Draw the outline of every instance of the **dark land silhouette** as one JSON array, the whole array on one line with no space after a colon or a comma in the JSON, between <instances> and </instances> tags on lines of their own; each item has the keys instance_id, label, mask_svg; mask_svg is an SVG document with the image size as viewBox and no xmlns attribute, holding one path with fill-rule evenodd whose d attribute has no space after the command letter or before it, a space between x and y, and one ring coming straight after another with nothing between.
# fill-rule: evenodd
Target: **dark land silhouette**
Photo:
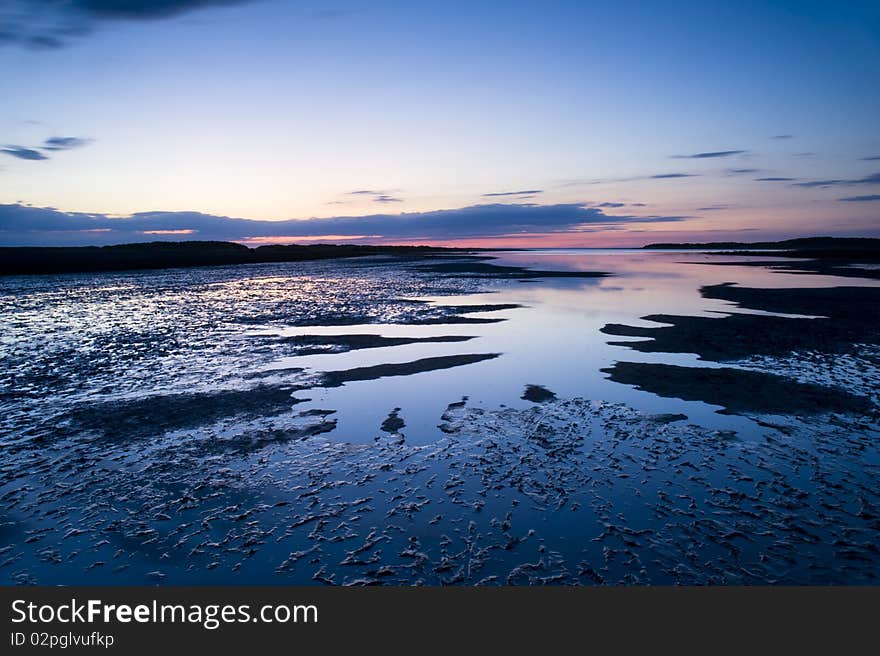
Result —
<instances>
[{"instance_id":1,"label":"dark land silhouette","mask_svg":"<svg viewBox=\"0 0 880 656\"><path fill-rule=\"evenodd\" d=\"M843 259L856 261L875 260L880 259L880 238L856 237L808 237L777 241L745 243L741 242L673 243L656 243L645 245L643 249L656 250L674 249L699 250L735 250L742 255L753 255L755 251L779 250L773 256L818 258L829 259Z\"/></svg>"},{"instance_id":2,"label":"dark land silhouette","mask_svg":"<svg viewBox=\"0 0 880 656\"><path fill-rule=\"evenodd\" d=\"M433 254L460 253L460 249L418 246L337 245L329 244L295 245L269 245L252 248L237 243L214 241L188 241L184 242L159 242L137 243L97 247L0 247L0 275L88 272L248 264L278 262L288 262L381 255L422 257Z\"/></svg>"}]
</instances>

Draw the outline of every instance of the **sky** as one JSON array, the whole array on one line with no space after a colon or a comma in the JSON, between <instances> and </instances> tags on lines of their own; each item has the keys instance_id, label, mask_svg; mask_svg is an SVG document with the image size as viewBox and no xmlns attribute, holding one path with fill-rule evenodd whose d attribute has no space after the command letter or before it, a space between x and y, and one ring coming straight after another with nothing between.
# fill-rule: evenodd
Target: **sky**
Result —
<instances>
[{"instance_id":1,"label":"sky","mask_svg":"<svg viewBox=\"0 0 880 656\"><path fill-rule=\"evenodd\" d=\"M252 244L316 241L546 247L636 246L659 241L753 241L811 235L880 236L880 3L789 1L656 1L436 2L240 0L1 0L0 19L0 245L85 245L159 240L220 239Z\"/></svg>"}]
</instances>

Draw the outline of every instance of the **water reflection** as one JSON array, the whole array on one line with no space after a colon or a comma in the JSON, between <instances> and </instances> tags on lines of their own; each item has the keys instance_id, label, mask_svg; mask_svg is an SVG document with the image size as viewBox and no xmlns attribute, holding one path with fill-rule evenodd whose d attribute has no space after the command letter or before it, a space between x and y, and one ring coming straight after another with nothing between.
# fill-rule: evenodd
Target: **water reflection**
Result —
<instances>
[{"instance_id":1,"label":"water reflection","mask_svg":"<svg viewBox=\"0 0 880 656\"><path fill-rule=\"evenodd\" d=\"M649 327L658 324L640 319L647 314L662 313L712 317L731 312L772 315L777 314L739 308L729 302L702 297L700 287L736 280L740 285L762 287L815 287L839 285L839 279L828 276L804 276L744 266L734 268L714 266L711 261L737 262L737 258L686 252L604 251L567 250L492 253L500 264L538 269L585 271L610 271L613 277L586 279L549 279L500 285L490 293L421 298L436 305L515 304L520 308L471 315L505 320L493 324L425 326L382 324L284 328L259 332L278 336L368 334L392 337L474 336L472 340L455 344L420 344L283 358L262 367L266 371L299 367L321 372L412 361L427 357L484 352L501 352L500 358L456 368L402 377L347 383L341 388L310 390L310 407L336 409L338 438L354 442L372 439L383 418L396 406L406 423L405 436L418 444L438 438L437 420L448 402L467 395L471 404L488 408L502 406L521 408L530 404L519 397L527 384L541 384L564 398L580 397L623 402L646 412L682 413L699 425L740 432L744 437L757 436L755 423L742 417L718 415L719 406L665 398L610 381L600 370L621 359L705 367L722 366L687 354L634 354L624 346L610 346L607 341L628 341L603 335L599 330L609 322Z\"/></svg>"},{"instance_id":2,"label":"water reflection","mask_svg":"<svg viewBox=\"0 0 880 656\"><path fill-rule=\"evenodd\" d=\"M501 265L612 273L604 278L478 279L426 273L417 264L374 259L180 270L0 279L0 427L3 443L0 489L0 577L11 583L396 583L831 583L877 581L878 446L876 421L856 413L804 418L718 414L721 406L664 397L610 380L602 370L619 361L708 368L726 366L686 353L641 353L625 345L631 338L602 334L605 325L653 326L640 317L657 313L720 318L732 312L762 313L700 294L701 287L732 281L748 287L825 287L841 285L840 279L742 266L716 266L698 253L551 251L495 253ZM788 375L863 390L876 398L880 374L858 353L785 360ZM538 404L521 398L528 384L555 392L556 400ZM750 371L780 368L780 358L748 364ZM877 282L848 277L846 285L877 286Z\"/></svg>"}]
</instances>

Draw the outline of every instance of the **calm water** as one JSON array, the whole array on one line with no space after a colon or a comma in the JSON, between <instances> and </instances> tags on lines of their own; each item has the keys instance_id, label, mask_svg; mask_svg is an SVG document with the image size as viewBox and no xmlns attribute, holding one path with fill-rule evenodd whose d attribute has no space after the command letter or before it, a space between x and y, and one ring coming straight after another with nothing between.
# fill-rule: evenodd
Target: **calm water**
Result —
<instances>
[{"instance_id":1,"label":"calm water","mask_svg":"<svg viewBox=\"0 0 880 656\"><path fill-rule=\"evenodd\" d=\"M744 286L769 287L839 286L840 278L786 274L761 268L712 266L701 262L735 259L688 252L663 253L619 250L548 250L494 254L499 264L546 270L603 271L613 273L610 277L586 279L546 279L539 282L494 284L490 293L425 297L430 303L455 305L516 304L522 308L469 315L504 320L497 323L477 325L414 326L387 324L270 328L255 333L262 335L308 335L374 334L390 337L421 337L441 335L470 335L477 339L457 344L416 344L341 353L279 358L261 369L266 370L302 367L317 371L331 371L461 353L500 352L503 357L453 369L349 384L341 388L315 390L310 407L338 410L337 435L348 441L369 440L390 409L398 406L407 425L406 438L419 442L437 439L437 419L448 403L467 395L473 405L527 407L531 404L520 397L526 384L541 384L564 398L577 397L623 402L646 412L684 413L695 423L754 435L755 423L747 419L716 414L720 407L666 398L609 381L600 370L619 360L668 363L689 366L723 366L690 355L634 353L625 347L608 345L607 341L628 341L604 335L598 331L609 322L651 327L639 317L660 313L707 317L732 311L754 313L724 301L702 298L699 287L733 280Z\"/></svg>"},{"instance_id":2,"label":"calm water","mask_svg":"<svg viewBox=\"0 0 880 656\"><path fill-rule=\"evenodd\" d=\"M878 458L873 424L723 415L715 405L664 398L610 381L600 370L620 360L717 367L692 355L635 353L599 331L607 323L652 326L639 317L656 313L709 316L748 311L700 295L699 287L725 282L756 287L870 285L871 281L785 273L749 266L712 266L721 256L674 252L559 250L496 253L496 263L530 268L609 272L602 278L554 278L526 281L446 277L419 269L425 262L380 259L0 279L0 426L4 448L0 484L0 577L13 583L315 583L482 583L860 582L876 568L869 551L853 569L835 566L836 549L854 551L878 537L869 520L851 519L876 501ZM406 375L380 375L327 388L322 374L461 355L498 357ZM348 350L325 338L351 335L411 338L471 338L463 341L430 341ZM563 401L543 407L520 398L527 384L542 385ZM391 437L379 427L394 409L406 425ZM689 420L667 425L644 418L657 413L683 413ZM504 305L507 309L472 312L459 306ZM767 422L785 425L785 448ZM787 531L806 522L803 545ZM815 464L819 447L834 455Z\"/></svg>"}]
</instances>

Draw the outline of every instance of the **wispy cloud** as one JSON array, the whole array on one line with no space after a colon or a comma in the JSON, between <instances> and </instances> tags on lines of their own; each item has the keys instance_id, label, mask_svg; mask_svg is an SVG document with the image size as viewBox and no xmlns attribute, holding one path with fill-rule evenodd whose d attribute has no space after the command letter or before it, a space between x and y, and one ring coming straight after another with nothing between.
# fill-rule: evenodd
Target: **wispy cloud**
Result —
<instances>
[{"instance_id":1,"label":"wispy cloud","mask_svg":"<svg viewBox=\"0 0 880 656\"><path fill-rule=\"evenodd\" d=\"M704 159L728 157L738 155L746 154L750 151L744 150L726 150L724 151L715 151L705 152L683 155L673 155L672 158L679 159Z\"/></svg>"},{"instance_id":2,"label":"wispy cloud","mask_svg":"<svg viewBox=\"0 0 880 656\"><path fill-rule=\"evenodd\" d=\"M727 173L733 175L748 174L752 174L756 173L760 171L760 169L752 168L731 168L727 169Z\"/></svg>"},{"instance_id":3,"label":"wispy cloud","mask_svg":"<svg viewBox=\"0 0 880 656\"><path fill-rule=\"evenodd\" d=\"M841 198L837 199L838 201L851 202L861 202L880 201L880 195L875 194L873 195L866 195L846 197Z\"/></svg>"},{"instance_id":4,"label":"wispy cloud","mask_svg":"<svg viewBox=\"0 0 880 656\"><path fill-rule=\"evenodd\" d=\"M682 172L670 172L664 173L650 174L619 178L570 179L560 182L559 187L565 188L581 186L588 186L604 184L623 183L638 181L655 180L671 180L683 178L699 177L699 174L686 173Z\"/></svg>"},{"instance_id":5,"label":"wispy cloud","mask_svg":"<svg viewBox=\"0 0 880 656\"><path fill-rule=\"evenodd\" d=\"M839 186L849 186L865 184L880 184L880 173L876 173L865 177L857 179L827 179L800 181L796 178L784 177L771 177L757 178L756 181L769 182L792 182L794 186L805 188L825 188Z\"/></svg>"},{"instance_id":6,"label":"wispy cloud","mask_svg":"<svg viewBox=\"0 0 880 656\"><path fill-rule=\"evenodd\" d=\"M824 180L814 180L802 182L798 182L793 185L804 188L821 188L841 185L853 183L852 181L837 179L826 179Z\"/></svg>"},{"instance_id":7,"label":"wispy cloud","mask_svg":"<svg viewBox=\"0 0 880 656\"><path fill-rule=\"evenodd\" d=\"M823 188L837 186L846 186L866 184L880 184L880 172L857 179L836 179L814 180L794 183L794 186L806 188Z\"/></svg>"},{"instance_id":8,"label":"wispy cloud","mask_svg":"<svg viewBox=\"0 0 880 656\"><path fill-rule=\"evenodd\" d=\"M32 148L14 145L10 145L0 148L0 152L20 159L37 161L51 159L44 153L48 152L68 150L81 147L90 144L93 140L79 137L50 137L44 141L42 145Z\"/></svg>"},{"instance_id":9,"label":"wispy cloud","mask_svg":"<svg viewBox=\"0 0 880 656\"><path fill-rule=\"evenodd\" d=\"M0 206L0 243L8 245L99 244L145 241L157 238L247 241L257 239L266 242L273 240L315 239L329 236L349 240L370 236L373 241L443 240L568 233L633 225L683 221L684 216L608 216L599 208L575 204L491 204L425 212L272 221L250 220L191 212L144 212L121 218L98 214L67 213L52 209L13 204Z\"/></svg>"},{"instance_id":10,"label":"wispy cloud","mask_svg":"<svg viewBox=\"0 0 880 656\"><path fill-rule=\"evenodd\" d=\"M78 137L52 137L45 140L41 148L48 151L54 151L67 150L84 146L90 144L92 140Z\"/></svg>"},{"instance_id":11,"label":"wispy cloud","mask_svg":"<svg viewBox=\"0 0 880 656\"><path fill-rule=\"evenodd\" d=\"M19 159L26 160L44 160L49 159L47 156L37 150L13 145L8 145L0 149L0 152Z\"/></svg>"},{"instance_id":12,"label":"wispy cloud","mask_svg":"<svg viewBox=\"0 0 880 656\"><path fill-rule=\"evenodd\" d=\"M486 193L482 194L482 197L494 197L517 196L523 196L527 195L532 196L538 194L543 193L543 190L537 189L533 189L529 190L514 191L504 192L498 192Z\"/></svg>"},{"instance_id":13,"label":"wispy cloud","mask_svg":"<svg viewBox=\"0 0 880 656\"><path fill-rule=\"evenodd\" d=\"M373 202L385 204L386 203L392 203L403 202L403 199L393 195L388 191L365 189L351 191L346 193L347 196L352 196L369 197ZM328 204L344 204L346 201L332 201Z\"/></svg>"},{"instance_id":14,"label":"wispy cloud","mask_svg":"<svg viewBox=\"0 0 880 656\"><path fill-rule=\"evenodd\" d=\"M794 135L790 134L780 134L778 135L774 135L770 137L770 139L777 140L785 140L794 138Z\"/></svg>"},{"instance_id":15,"label":"wispy cloud","mask_svg":"<svg viewBox=\"0 0 880 656\"><path fill-rule=\"evenodd\" d=\"M869 156L860 158L862 162L863 161L876 161L880 160L880 155L875 155L877 156Z\"/></svg>"}]
</instances>

